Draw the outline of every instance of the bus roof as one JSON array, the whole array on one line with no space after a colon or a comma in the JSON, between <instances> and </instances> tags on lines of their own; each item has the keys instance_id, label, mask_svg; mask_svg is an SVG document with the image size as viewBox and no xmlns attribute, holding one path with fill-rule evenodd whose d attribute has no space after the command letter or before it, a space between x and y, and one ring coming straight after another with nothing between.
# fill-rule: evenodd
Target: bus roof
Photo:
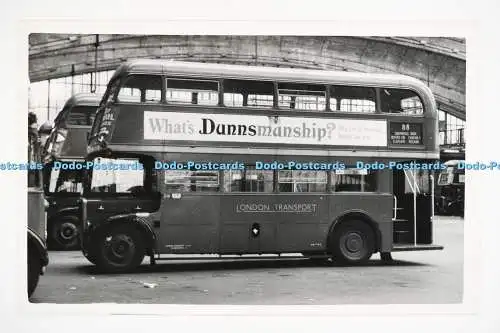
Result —
<instances>
[{"instance_id":1,"label":"bus roof","mask_svg":"<svg viewBox=\"0 0 500 333\"><path fill-rule=\"evenodd\" d=\"M78 93L73 95L65 102L64 108L75 106L85 105L88 106L95 106L97 107L101 101L102 95L98 94L84 93Z\"/></svg>"},{"instance_id":2,"label":"bus roof","mask_svg":"<svg viewBox=\"0 0 500 333\"><path fill-rule=\"evenodd\" d=\"M395 74L364 73L313 69L303 69L276 67L250 66L209 63L185 62L160 59L139 59L128 61L122 64L116 69L114 74L111 79L131 73L154 74L188 75L242 79L289 81L308 83L337 84L348 84L372 86L391 87L412 88L422 93L431 94L430 89L421 81L405 75Z\"/></svg>"},{"instance_id":3,"label":"bus roof","mask_svg":"<svg viewBox=\"0 0 500 333\"><path fill-rule=\"evenodd\" d=\"M63 107L54 120L54 123L57 123L64 114L63 110L76 106L94 106L97 108L102 98L102 94L82 93L76 93L69 98L65 103Z\"/></svg>"}]
</instances>

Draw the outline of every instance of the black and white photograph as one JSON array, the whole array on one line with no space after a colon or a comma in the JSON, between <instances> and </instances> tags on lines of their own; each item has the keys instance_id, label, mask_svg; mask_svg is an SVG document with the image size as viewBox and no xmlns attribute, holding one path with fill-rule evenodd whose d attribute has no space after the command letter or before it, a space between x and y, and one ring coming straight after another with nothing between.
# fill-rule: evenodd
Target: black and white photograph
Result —
<instances>
[{"instance_id":1,"label":"black and white photograph","mask_svg":"<svg viewBox=\"0 0 500 333\"><path fill-rule=\"evenodd\" d=\"M497 35L500 4L492 0L396 1L299 1L289 0L217 1L95 1L76 2L19 0L2 8L2 137L0 171L2 225L0 291L0 310L4 331L27 332L164 332L279 333L383 332L388 333L498 332L499 222L500 155L497 105L500 50Z\"/></svg>"},{"instance_id":2,"label":"black and white photograph","mask_svg":"<svg viewBox=\"0 0 500 333\"><path fill-rule=\"evenodd\" d=\"M465 176L471 166L466 159L466 85L467 41L465 36L442 37L404 36L228 35L87 34L32 32L29 36L28 153L28 197L27 290L30 303L80 304L105 303L238 305L461 304L464 296L464 248Z\"/></svg>"}]
</instances>

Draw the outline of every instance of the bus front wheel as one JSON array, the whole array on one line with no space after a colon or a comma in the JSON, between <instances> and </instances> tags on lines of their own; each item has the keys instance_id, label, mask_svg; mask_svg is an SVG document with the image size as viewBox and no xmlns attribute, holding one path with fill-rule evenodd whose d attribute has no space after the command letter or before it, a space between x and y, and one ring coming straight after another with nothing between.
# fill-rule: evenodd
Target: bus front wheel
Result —
<instances>
[{"instance_id":1,"label":"bus front wheel","mask_svg":"<svg viewBox=\"0 0 500 333\"><path fill-rule=\"evenodd\" d=\"M120 224L107 228L101 232L97 238L97 250L95 254L92 258L99 270L109 273L116 273L129 272L138 267L142 262L145 255L145 249L143 240L139 231L131 225Z\"/></svg>"},{"instance_id":2,"label":"bus front wheel","mask_svg":"<svg viewBox=\"0 0 500 333\"><path fill-rule=\"evenodd\" d=\"M66 250L64 251L77 250L79 247L80 242L79 229L79 222L77 217L73 216L63 216L55 220L51 224L51 231L50 235L51 237L50 242L53 249L58 250Z\"/></svg>"},{"instance_id":3,"label":"bus front wheel","mask_svg":"<svg viewBox=\"0 0 500 333\"><path fill-rule=\"evenodd\" d=\"M359 264L368 261L372 255L375 247L375 236L371 227L366 223L360 220L350 220L341 223L339 226L334 229L330 242L330 249L333 261L345 264Z\"/></svg>"}]
</instances>

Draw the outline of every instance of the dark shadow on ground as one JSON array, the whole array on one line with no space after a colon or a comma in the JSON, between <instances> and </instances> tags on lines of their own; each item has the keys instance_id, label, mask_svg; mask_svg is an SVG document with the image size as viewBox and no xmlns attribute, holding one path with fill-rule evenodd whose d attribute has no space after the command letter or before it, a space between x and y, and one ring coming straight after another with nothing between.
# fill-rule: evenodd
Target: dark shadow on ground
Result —
<instances>
[{"instance_id":1,"label":"dark shadow on ground","mask_svg":"<svg viewBox=\"0 0 500 333\"><path fill-rule=\"evenodd\" d=\"M240 271L258 269L289 269L309 267L330 267L333 269L354 269L362 267L399 266L414 266L427 267L431 265L415 262L396 260L390 262L386 262L381 260L371 260L365 264L361 265L348 266L342 265L328 261L319 262L315 260L303 259L285 259L277 260L267 259L263 260L229 259L223 259L215 261L213 260L191 262L185 261L158 261L153 267L145 260L142 265L133 272L134 274L141 273L185 272L194 271L219 271L223 270L232 271L238 270ZM104 274L99 272L95 266L89 265L75 267L80 273L102 275L115 275L113 274Z\"/></svg>"}]
</instances>

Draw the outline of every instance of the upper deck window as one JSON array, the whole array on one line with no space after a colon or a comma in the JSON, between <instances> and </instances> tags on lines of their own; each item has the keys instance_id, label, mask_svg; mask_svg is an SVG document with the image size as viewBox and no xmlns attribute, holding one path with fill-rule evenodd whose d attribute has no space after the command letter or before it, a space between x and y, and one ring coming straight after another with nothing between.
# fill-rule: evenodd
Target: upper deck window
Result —
<instances>
[{"instance_id":1,"label":"upper deck window","mask_svg":"<svg viewBox=\"0 0 500 333\"><path fill-rule=\"evenodd\" d=\"M160 75L130 75L121 87L117 97L118 102L148 103L157 103L161 101L162 80Z\"/></svg>"},{"instance_id":2,"label":"upper deck window","mask_svg":"<svg viewBox=\"0 0 500 333\"><path fill-rule=\"evenodd\" d=\"M76 125L89 126L93 123L97 109L97 107L93 106L74 106L70 111L66 119L66 125Z\"/></svg>"},{"instance_id":3,"label":"upper deck window","mask_svg":"<svg viewBox=\"0 0 500 333\"><path fill-rule=\"evenodd\" d=\"M224 105L231 107L249 107L272 108L274 104L274 86L273 82L245 80L237 80L229 79L224 81Z\"/></svg>"},{"instance_id":4,"label":"upper deck window","mask_svg":"<svg viewBox=\"0 0 500 333\"><path fill-rule=\"evenodd\" d=\"M306 110L321 111L325 110L326 104L326 94L325 87L320 85L297 84L291 83L279 83L278 87L279 105L280 108L293 109Z\"/></svg>"},{"instance_id":5,"label":"upper deck window","mask_svg":"<svg viewBox=\"0 0 500 333\"><path fill-rule=\"evenodd\" d=\"M218 96L219 85L218 81L211 80L184 78L172 78L168 77L166 81L166 102L171 103L205 105L219 105Z\"/></svg>"},{"instance_id":6,"label":"upper deck window","mask_svg":"<svg viewBox=\"0 0 500 333\"><path fill-rule=\"evenodd\" d=\"M417 94L410 90L398 89L381 89L380 97L381 99L381 106L382 112L387 113L395 113L409 115L423 115L423 105L420 99Z\"/></svg>"},{"instance_id":7,"label":"upper deck window","mask_svg":"<svg viewBox=\"0 0 500 333\"><path fill-rule=\"evenodd\" d=\"M376 113L376 93L374 88L367 87L345 86L330 86L330 107L331 111L365 113Z\"/></svg>"}]
</instances>

